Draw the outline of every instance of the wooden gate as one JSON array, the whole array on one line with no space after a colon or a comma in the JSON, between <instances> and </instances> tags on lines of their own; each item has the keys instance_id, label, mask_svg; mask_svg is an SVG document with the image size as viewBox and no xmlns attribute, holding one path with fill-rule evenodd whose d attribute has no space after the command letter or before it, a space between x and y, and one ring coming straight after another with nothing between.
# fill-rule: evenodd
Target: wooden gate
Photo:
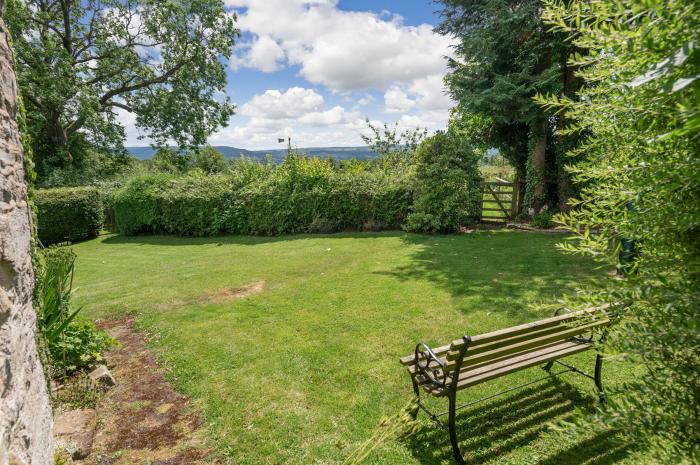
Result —
<instances>
[{"instance_id":1,"label":"wooden gate","mask_svg":"<svg viewBox=\"0 0 700 465\"><path fill-rule=\"evenodd\" d=\"M481 221L485 223L493 223L504 224L510 221L513 221L517 213L518 205L518 194L515 183L500 180L496 181L485 181L482 188L481 209Z\"/></svg>"}]
</instances>

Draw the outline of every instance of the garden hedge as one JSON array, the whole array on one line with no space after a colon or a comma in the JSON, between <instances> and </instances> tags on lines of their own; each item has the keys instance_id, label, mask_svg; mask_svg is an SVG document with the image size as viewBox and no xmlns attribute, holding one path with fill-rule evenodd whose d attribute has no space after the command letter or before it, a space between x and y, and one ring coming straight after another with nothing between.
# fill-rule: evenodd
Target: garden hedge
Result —
<instances>
[{"instance_id":1,"label":"garden hedge","mask_svg":"<svg viewBox=\"0 0 700 465\"><path fill-rule=\"evenodd\" d=\"M337 166L327 160L290 154L280 165L240 161L226 174L151 175L134 178L112 195L112 205L118 231L125 235L159 233L189 236L210 236L220 234L241 234L270 235L406 228L410 230L433 232L453 231L479 215L480 179L476 155L458 143L456 138L440 133L422 144L420 162L413 167L387 170L369 166ZM449 173L451 182L446 184L440 176Z\"/></svg>"},{"instance_id":2,"label":"garden hedge","mask_svg":"<svg viewBox=\"0 0 700 465\"><path fill-rule=\"evenodd\" d=\"M372 172L349 173L311 166L314 162L304 162L301 169L278 169L244 180L235 175L195 176L174 177L168 176L146 176L133 179L113 196L113 206L118 229L122 234L157 233L198 236L207 236L226 233L239 234L274 235L305 232L328 233L338 231L372 229L398 229L408 214L412 203L412 196L409 179Z\"/></svg>"},{"instance_id":3,"label":"garden hedge","mask_svg":"<svg viewBox=\"0 0 700 465\"><path fill-rule=\"evenodd\" d=\"M35 196L35 202L38 212L38 236L44 245L67 241L72 242L97 237L104 221L104 212L100 195L98 189L94 187L65 187L67 188L37 189Z\"/></svg>"}]
</instances>

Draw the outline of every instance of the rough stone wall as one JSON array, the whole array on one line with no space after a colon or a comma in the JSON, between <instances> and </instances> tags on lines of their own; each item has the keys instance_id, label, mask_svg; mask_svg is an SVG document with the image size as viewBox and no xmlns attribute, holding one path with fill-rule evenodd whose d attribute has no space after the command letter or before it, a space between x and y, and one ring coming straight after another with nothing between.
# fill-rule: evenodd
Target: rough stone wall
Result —
<instances>
[{"instance_id":1,"label":"rough stone wall","mask_svg":"<svg viewBox=\"0 0 700 465\"><path fill-rule=\"evenodd\" d=\"M6 0L0 0L0 465L47 465L52 463L52 440L51 436L52 416L42 369L35 344L35 314L31 304L34 278L30 254L30 218L27 201L27 190L24 182L23 153L17 126L17 90L9 39L3 18Z\"/></svg>"}]
</instances>

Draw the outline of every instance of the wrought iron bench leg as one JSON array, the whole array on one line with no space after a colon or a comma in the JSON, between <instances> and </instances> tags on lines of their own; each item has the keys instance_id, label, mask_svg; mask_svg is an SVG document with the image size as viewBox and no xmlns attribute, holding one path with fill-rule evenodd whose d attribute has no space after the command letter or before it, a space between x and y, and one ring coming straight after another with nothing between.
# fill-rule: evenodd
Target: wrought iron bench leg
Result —
<instances>
[{"instance_id":1,"label":"wrought iron bench leg","mask_svg":"<svg viewBox=\"0 0 700 465\"><path fill-rule=\"evenodd\" d=\"M456 432L456 393L452 392L449 396L449 411L448 426L450 438L451 443L455 460L458 465L464 465L465 463L459 446L457 437Z\"/></svg>"},{"instance_id":2,"label":"wrought iron bench leg","mask_svg":"<svg viewBox=\"0 0 700 465\"><path fill-rule=\"evenodd\" d=\"M597 388L599 392L599 398L602 403L606 403L606 395L603 388L602 381L602 367L603 359L602 355L598 354L596 358L596 362L594 376L594 381Z\"/></svg>"},{"instance_id":3,"label":"wrought iron bench leg","mask_svg":"<svg viewBox=\"0 0 700 465\"><path fill-rule=\"evenodd\" d=\"M416 397L417 402L420 404L420 389L418 384L414 377L413 379L412 377L412 381L414 393ZM415 419L416 421L420 409L417 405L414 411L413 411L411 415L414 421Z\"/></svg>"}]
</instances>

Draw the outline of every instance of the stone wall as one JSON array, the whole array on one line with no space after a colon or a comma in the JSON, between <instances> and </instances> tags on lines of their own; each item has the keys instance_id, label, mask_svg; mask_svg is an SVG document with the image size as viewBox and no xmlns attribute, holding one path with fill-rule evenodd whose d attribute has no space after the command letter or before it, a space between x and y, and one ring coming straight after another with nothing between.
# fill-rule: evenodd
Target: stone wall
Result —
<instances>
[{"instance_id":1,"label":"stone wall","mask_svg":"<svg viewBox=\"0 0 700 465\"><path fill-rule=\"evenodd\" d=\"M0 465L47 465L52 463L51 414L44 378L35 343L35 316L31 301L34 279L30 253L30 228L31 222L27 202L27 190L24 182L23 153L17 126L17 91L8 34L3 20L5 0L0 0Z\"/></svg>"}]
</instances>

